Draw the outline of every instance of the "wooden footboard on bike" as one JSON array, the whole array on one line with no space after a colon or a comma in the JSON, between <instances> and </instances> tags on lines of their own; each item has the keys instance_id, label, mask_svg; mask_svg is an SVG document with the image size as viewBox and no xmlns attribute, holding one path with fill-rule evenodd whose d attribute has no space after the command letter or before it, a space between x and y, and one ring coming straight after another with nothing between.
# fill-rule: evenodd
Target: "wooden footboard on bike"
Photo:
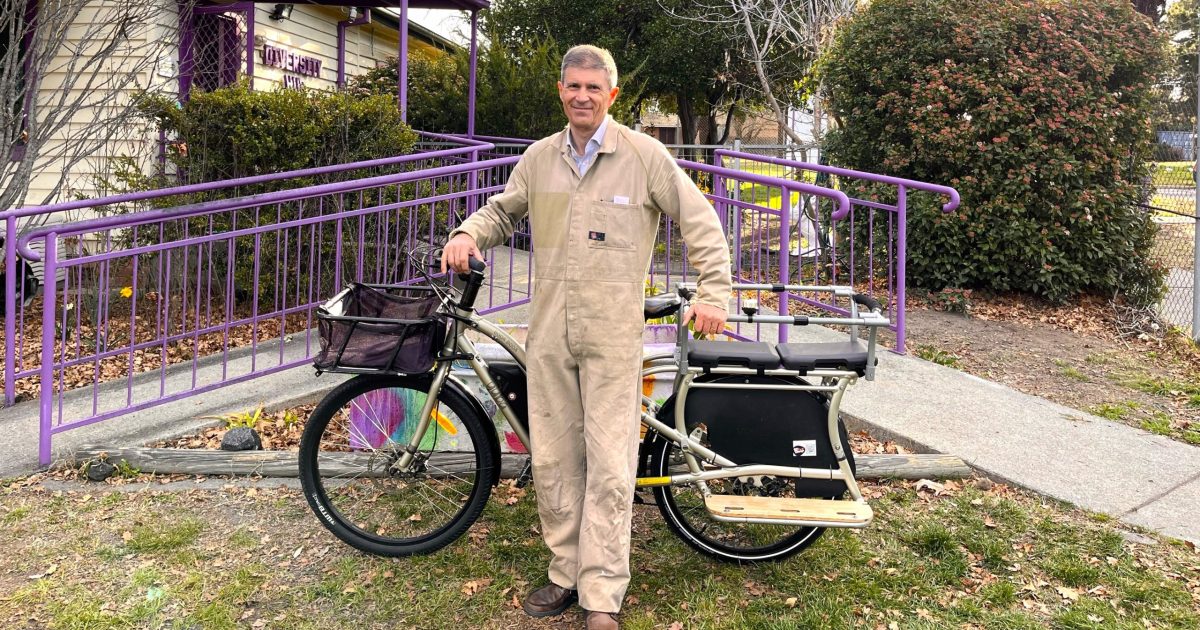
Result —
<instances>
[{"instance_id":1,"label":"wooden footboard on bike","mask_svg":"<svg viewBox=\"0 0 1200 630\"><path fill-rule=\"evenodd\" d=\"M747 521L767 523L777 521L781 524L829 527L858 528L866 527L873 518L873 510L868 504L859 501L770 497L713 494L705 497L705 503L710 515L719 520L732 521Z\"/></svg>"}]
</instances>

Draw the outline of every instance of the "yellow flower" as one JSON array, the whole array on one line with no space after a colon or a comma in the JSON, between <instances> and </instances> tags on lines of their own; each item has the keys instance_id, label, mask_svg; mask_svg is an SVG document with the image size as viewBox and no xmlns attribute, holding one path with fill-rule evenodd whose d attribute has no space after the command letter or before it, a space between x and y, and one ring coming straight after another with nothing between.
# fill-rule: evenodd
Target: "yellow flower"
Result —
<instances>
[{"instance_id":1,"label":"yellow flower","mask_svg":"<svg viewBox=\"0 0 1200 630\"><path fill-rule=\"evenodd\" d=\"M120 291L120 295L124 298L130 298L134 294L131 286L125 286Z\"/></svg>"}]
</instances>

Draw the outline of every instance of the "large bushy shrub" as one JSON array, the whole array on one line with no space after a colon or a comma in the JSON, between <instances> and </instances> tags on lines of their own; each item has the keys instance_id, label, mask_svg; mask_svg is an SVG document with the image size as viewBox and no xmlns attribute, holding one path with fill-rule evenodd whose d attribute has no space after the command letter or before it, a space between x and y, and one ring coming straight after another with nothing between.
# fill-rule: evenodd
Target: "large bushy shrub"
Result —
<instances>
[{"instance_id":1,"label":"large bushy shrub","mask_svg":"<svg viewBox=\"0 0 1200 630\"><path fill-rule=\"evenodd\" d=\"M1161 295L1162 272L1148 260L1155 230L1147 215L1134 206L1155 140L1149 123L1155 81L1164 57L1162 38L1128 3L1105 0L875 0L843 26L823 63L822 76L839 129L827 135L826 153L835 164L954 186L963 195L960 209L944 215L936 198L911 199L908 223L908 277L910 284L935 289L949 286L1028 291L1058 301L1084 291L1126 291L1136 302L1151 302Z\"/></svg>"},{"instance_id":2,"label":"large bushy shrub","mask_svg":"<svg viewBox=\"0 0 1200 630\"><path fill-rule=\"evenodd\" d=\"M415 51L409 56L407 102L407 121L416 130L443 133L460 133L465 131L467 112L466 55L431 54ZM397 96L397 60L393 56L376 68L349 79L347 91L361 99L381 95L391 97L394 103Z\"/></svg>"},{"instance_id":3,"label":"large bushy shrub","mask_svg":"<svg viewBox=\"0 0 1200 630\"><path fill-rule=\"evenodd\" d=\"M359 98L344 93L310 90L280 89L273 91L255 91L241 83L206 93L198 91L182 107L167 99L151 100L144 105L146 111L173 142L170 156L189 182L212 181L401 155L411 152L417 137L402 120L394 97L382 95Z\"/></svg>"},{"instance_id":4,"label":"large bushy shrub","mask_svg":"<svg viewBox=\"0 0 1200 630\"><path fill-rule=\"evenodd\" d=\"M156 189L182 184L208 182L411 154L417 136L401 119L394 97L384 95L364 97L328 91L283 89L267 92L250 90L244 83L207 92L197 92L183 105L167 99L148 100L141 105L146 115L156 120L168 141L166 166L148 174L131 160L122 161L102 187L109 193ZM394 245L359 239L359 229L365 234L379 234L383 217L375 215L342 224L325 223L309 234L309 247L298 246L298 233L264 232L261 237L247 236L235 238L232 248L214 247L204 259L217 279L229 273L236 295L243 300L253 294L256 281L260 303L278 300L277 288L304 286L312 279L331 277L337 253L347 262L363 258L365 268L375 268L377 260L397 260L397 252L383 249ZM277 224L322 212L329 213L351 210L360 205L382 205L414 193L413 185L383 187L366 195L330 195L317 202L287 202L165 222L159 230L125 231L127 244L177 240L189 236ZM112 206L106 212L124 213L276 191L395 172L404 167L397 166L337 172L152 200L151 208L134 205ZM344 230L340 252L336 252L336 229ZM143 260L142 269L153 269L155 265ZM262 264L256 273L255 258Z\"/></svg>"}]
</instances>

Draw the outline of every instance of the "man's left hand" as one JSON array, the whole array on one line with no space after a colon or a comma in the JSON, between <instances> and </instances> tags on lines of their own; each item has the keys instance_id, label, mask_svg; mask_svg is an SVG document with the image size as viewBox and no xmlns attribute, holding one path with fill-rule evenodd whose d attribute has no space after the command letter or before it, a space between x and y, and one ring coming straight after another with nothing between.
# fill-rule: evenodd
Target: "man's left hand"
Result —
<instances>
[{"instance_id":1,"label":"man's left hand","mask_svg":"<svg viewBox=\"0 0 1200 630\"><path fill-rule=\"evenodd\" d=\"M694 332L704 334L716 334L722 332L728 317L726 310L709 304L697 303L690 307L684 317L683 324L686 325L694 319Z\"/></svg>"}]
</instances>

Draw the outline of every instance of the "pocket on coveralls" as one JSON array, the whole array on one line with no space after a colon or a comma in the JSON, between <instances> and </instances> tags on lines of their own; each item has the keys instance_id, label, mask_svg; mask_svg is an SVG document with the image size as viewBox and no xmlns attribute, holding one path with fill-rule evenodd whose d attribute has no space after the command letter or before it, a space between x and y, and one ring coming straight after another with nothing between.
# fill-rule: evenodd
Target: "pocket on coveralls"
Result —
<instances>
[{"instance_id":1,"label":"pocket on coveralls","mask_svg":"<svg viewBox=\"0 0 1200 630\"><path fill-rule=\"evenodd\" d=\"M640 205L595 201L590 204L587 228L588 246L595 249L608 249L631 250L636 248L637 237L642 231L642 211Z\"/></svg>"}]
</instances>

